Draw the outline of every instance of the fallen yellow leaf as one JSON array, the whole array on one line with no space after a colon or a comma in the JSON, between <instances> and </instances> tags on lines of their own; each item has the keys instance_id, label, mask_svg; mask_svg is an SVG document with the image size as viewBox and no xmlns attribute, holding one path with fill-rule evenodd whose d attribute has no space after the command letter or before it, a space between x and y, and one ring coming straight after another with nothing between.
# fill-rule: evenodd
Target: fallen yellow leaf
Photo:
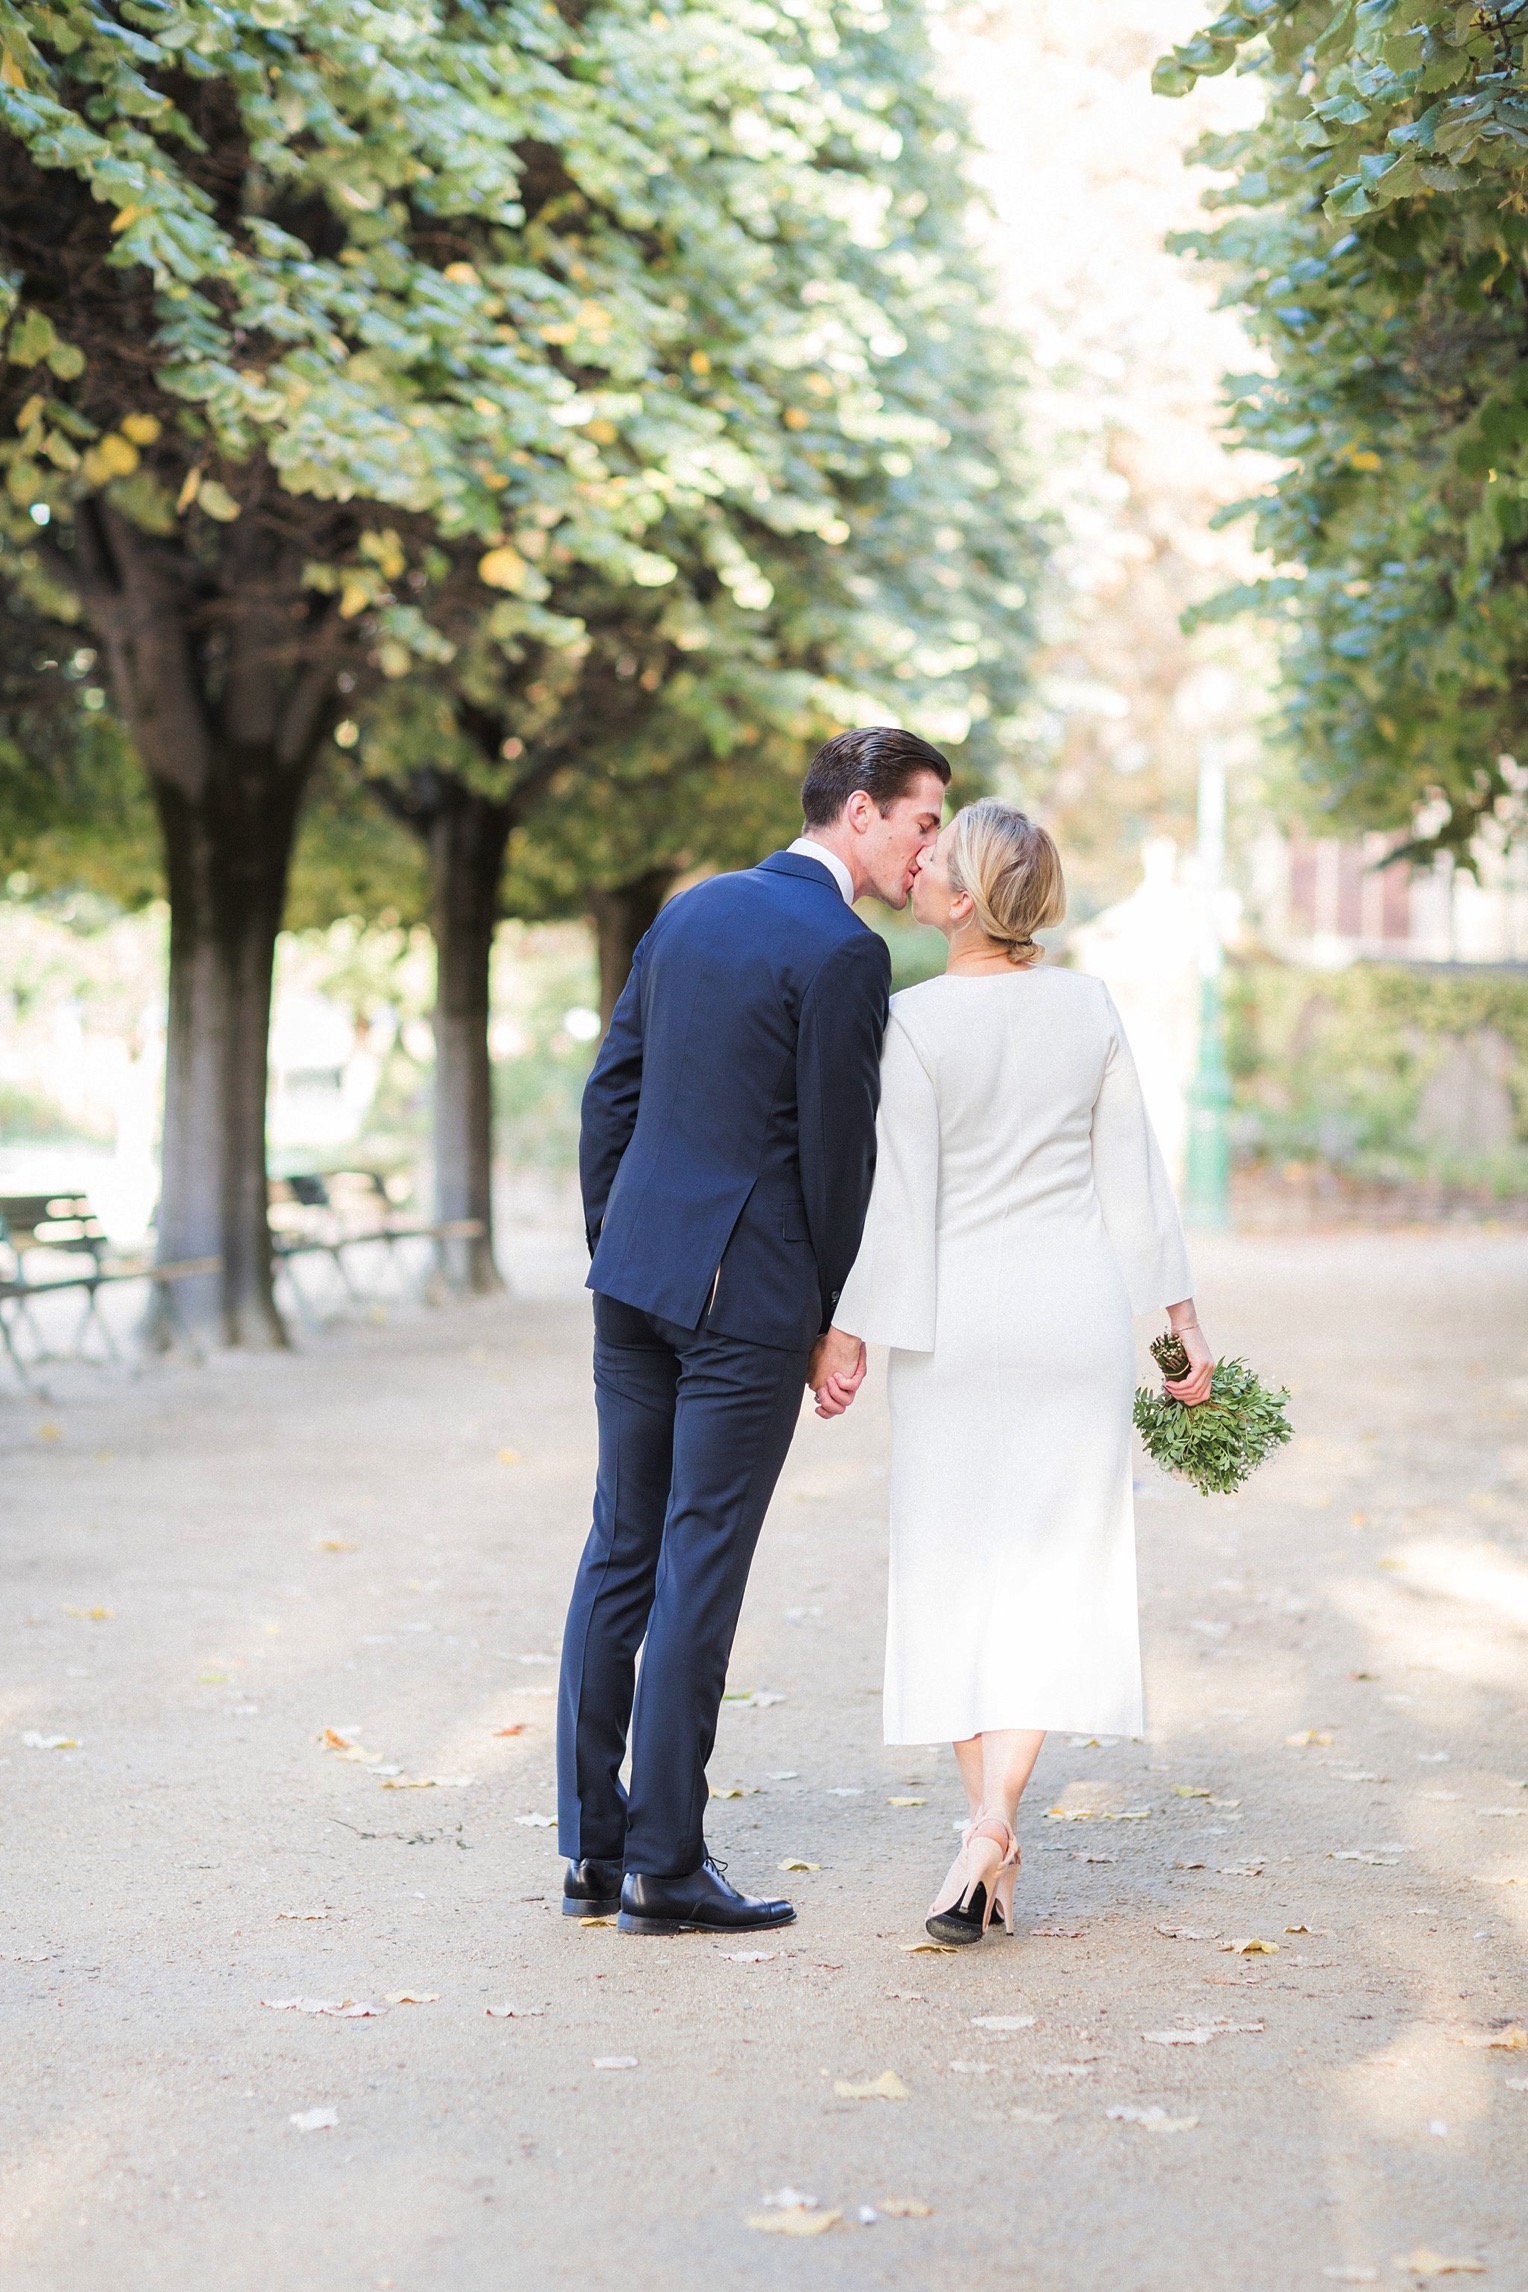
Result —
<instances>
[{"instance_id":1,"label":"fallen yellow leaf","mask_svg":"<svg viewBox=\"0 0 1528 2292\"><path fill-rule=\"evenodd\" d=\"M318 1739L325 1748L333 1752L344 1761L375 1766L381 1764L383 1755L379 1752L368 1752L354 1739L346 1736L332 1728L325 1728Z\"/></svg>"},{"instance_id":2,"label":"fallen yellow leaf","mask_svg":"<svg viewBox=\"0 0 1528 2292\"><path fill-rule=\"evenodd\" d=\"M1396 2257L1395 2265L1419 2277L1434 2277L1449 2274L1486 2272L1485 2263L1475 2258L1448 2258L1425 2246L1420 2246L1409 2255Z\"/></svg>"},{"instance_id":3,"label":"fallen yellow leaf","mask_svg":"<svg viewBox=\"0 0 1528 2292\"><path fill-rule=\"evenodd\" d=\"M353 1552L359 1548L354 1541L341 1538L327 1538L320 1541L318 1548L325 1551L337 1553Z\"/></svg>"},{"instance_id":4,"label":"fallen yellow leaf","mask_svg":"<svg viewBox=\"0 0 1528 2292\"><path fill-rule=\"evenodd\" d=\"M114 1612L103 1606L84 1607L66 1605L63 1612L78 1619L96 1621L111 1620Z\"/></svg>"},{"instance_id":5,"label":"fallen yellow leaf","mask_svg":"<svg viewBox=\"0 0 1528 2292\"><path fill-rule=\"evenodd\" d=\"M860 2083L844 2080L835 2081L834 2091L836 2096L843 2098L862 2099L882 2098L893 2101L910 2099L910 2092L893 2069L886 2069L875 2079Z\"/></svg>"},{"instance_id":6,"label":"fallen yellow leaf","mask_svg":"<svg viewBox=\"0 0 1528 2292\"><path fill-rule=\"evenodd\" d=\"M1463 2036L1460 2042L1469 2047L1481 2049L1495 2049L1517 2052L1528 2051L1528 2029L1519 2023L1509 2027L1485 2033L1473 2033Z\"/></svg>"},{"instance_id":7,"label":"fallen yellow leaf","mask_svg":"<svg viewBox=\"0 0 1528 2292\"><path fill-rule=\"evenodd\" d=\"M409 1990L401 1990L393 1993L386 1993L385 2002L391 2006L414 2005L439 2002L439 1993L416 1993Z\"/></svg>"},{"instance_id":8,"label":"fallen yellow leaf","mask_svg":"<svg viewBox=\"0 0 1528 2292\"><path fill-rule=\"evenodd\" d=\"M894 1796L889 1798L887 1803L893 1807L904 1808L912 1808L924 1806L928 1803L925 1797L907 1796Z\"/></svg>"},{"instance_id":9,"label":"fallen yellow leaf","mask_svg":"<svg viewBox=\"0 0 1528 2292\"><path fill-rule=\"evenodd\" d=\"M1333 1742L1332 1733L1309 1729L1288 1735L1284 1740L1286 1747L1301 1748L1327 1746Z\"/></svg>"},{"instance_id":10,"label":"fallen yellow leaf","mask_svg":"<svg viewBox=\"0 0 1528 2292\"><path fill-rule=\"evenodd\" d=\"M933 2216L934 2207L920 2200L906 2198L876 2199L874 2209L890 2218L924 2218Z\"/></svg>"},{"instance_id":11,"label":"fallen yellow leaf","mask_svg":"<svg viewBox=\"0 0 1528 2292\"><path fill-rule=\"evenodd\" d=\"M798 1858L787 1858L777 1865L778 1869L784 1872L816 1872L822 1868L819 1864Z\"/></svg>"},{"instance_id":12,"label":"fallen yellow leaf","mask_svg":"<svg viewBox=\"0 0 1528 2292\"><path fill-rule=\"evenodd\" d=\"M958 1946L929 1940L904 1944L900 1946L907 1954L956 1954Z\"/></svg>"},{"instance_id":13,"label":"fallen yellow leaf","mask_svg":"<svg viewBox=\"0 0 1528 2292\"><path fill-rule=\"evenodd\" d=\"M801 2207L760 2212L746 2216L746 2226L758 2231L796 2237L814 2236L824 2233L842 2218L842 2209L818 2210Z\"/></svg>"},{"instance_id":14,"label":"fallen yellow leaf","mask_svg":"<svg viewBox=\"0 0 1528 2292\"><path fill-rule=\"evenodd\" d=\"M1179 1784L1174 1786L1175 1795L1187 1799L1209 1799L1213 1795L1208 1787Z\"/></svg>"},{"instance_id":15,"label":"fallen yellow leaf","mask_svg":"<svg viewBox=\"0 0 1528 2292\"><path fill-rule=\"evenodd\" d=\"M1220 1946L1223 1951L1246 1955L1257 1954L1278 1954L1280 1947L1277 1943L1265 1941L1256 1937L1249 1937L1223 1942Z\"/></svg>"}]
</instances>

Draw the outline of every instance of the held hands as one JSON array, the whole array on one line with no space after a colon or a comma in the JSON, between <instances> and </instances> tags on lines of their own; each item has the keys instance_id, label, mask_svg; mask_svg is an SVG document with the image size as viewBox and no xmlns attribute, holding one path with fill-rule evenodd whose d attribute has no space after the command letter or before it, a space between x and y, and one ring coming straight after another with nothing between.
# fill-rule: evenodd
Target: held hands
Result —
<instances>
[{"instance_id":1,"label":"held hands","mask_svg":"<svg viewBox=\"0 0 1528 2292\"><path fill-rule=\"evenodd\" d=\"M863 1341L835 1327L818 1339L810 1357L807 1381L816 1398L816 1413L824 1419L842 1415L852 1402L866 1374L866 1353Z\"/></svg>"},{"instance_id":2,"label":"held hands","mask_svg":"<svg viewBox=\"0 0 1528 2292\"><path fill-rule=\"evenodd\" d=\"M1215 1359L1195 1318L1181 1323L1173 1321L1173 1333L1182 1343L1190 1364L1188 1376L1176 1381L1164 1381L1164 1390L1171 1398L1190 1406L1196 1406L1209 1398ZM1170 1321L1174 1309L1169 1309Z\"/></svg>"}]
</instances>

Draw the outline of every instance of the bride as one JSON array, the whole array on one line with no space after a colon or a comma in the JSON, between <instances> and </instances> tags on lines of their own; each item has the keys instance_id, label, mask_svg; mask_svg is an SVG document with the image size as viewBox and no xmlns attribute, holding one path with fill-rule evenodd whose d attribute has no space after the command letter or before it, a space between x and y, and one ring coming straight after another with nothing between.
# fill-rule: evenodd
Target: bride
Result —
<instances>
[{"instance_id":1,"label":"bride","mask_svg":"<svg viewBox=\"0 0 1528 2292\"><path fill-rule=\"evenodd\" d=\"M1034 934L1064 914L1061 862L1050 836L1013 807L988 799L959 812L924 859L912 893L913 914L949 940L946 973L894 996L884 1048L876 1178L861 1250L813 1369L819 1415L841 1414L864 1376L866 1339L890 1346L891 1544L884 1719L889 1744L952 1740L972 1819L927 1921L936 1939L978 1942L995 1916L1012 1934L1016 1809L1048 1729L1138 1735L1143 1721L1135 1573L1130 1441L1134 1375L1133 1315L1165 1308L1189 1355L1190 1375L1167 1390L1190 1405L1207 1398L1214 1361L1197 1322L1180 1223L1119 1017L1100 980L1045 964Z\"/></svg>"}]
</instances>

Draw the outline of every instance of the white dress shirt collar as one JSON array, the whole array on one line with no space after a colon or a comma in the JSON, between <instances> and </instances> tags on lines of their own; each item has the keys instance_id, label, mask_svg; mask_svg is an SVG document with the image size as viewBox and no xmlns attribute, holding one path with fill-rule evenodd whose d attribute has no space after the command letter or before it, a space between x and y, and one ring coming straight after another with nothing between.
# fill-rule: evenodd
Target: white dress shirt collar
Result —
<instances>
[{"instance_id":1,"label":"white dress shirt collar","mask_svg":"<svg viewBox=\"0 0 1528 2292\"><path fill-rule=\"evenodd\" d=\"M800 836L788 848L788 852L812 859L828 869L838 887L845 902L852 906L854 898L853 879L847 866L841 859L822 844L807 836Z\"/></svg>"}]
</instances>

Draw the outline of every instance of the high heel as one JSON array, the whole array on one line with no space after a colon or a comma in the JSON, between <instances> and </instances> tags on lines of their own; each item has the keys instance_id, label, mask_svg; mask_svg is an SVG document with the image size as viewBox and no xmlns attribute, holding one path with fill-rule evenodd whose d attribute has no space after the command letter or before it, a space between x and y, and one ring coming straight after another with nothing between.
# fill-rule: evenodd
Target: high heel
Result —
<instances>
[{"instance_id":1,"label":"high heel","mask_svg":"<svg viewBox=\"0 0 1528 2292\"><path fill-rule=\"evenodd\" d=\"M965 1873L967 1850L977 1817L973 1815L961 1828L961 1844L930 1907L929 1916L935 1916L960 1900L966 1889Z\"/></svg>"},{"instance_id":2,"label":"high heel","mask_svg":"<svg viewBox=\"0 0 1528 2292\"><path fill-rule=\"evenodd\" d=\"M1018 1865L1015 1836L1003 1820L990 1816L974 1823L967 1834L957 1869L960 1892L947 1906L934 1908L926 1919L926 1930L936 1940L963 1946L982 1940L998 1902L1005 1871ZM1005 1928L1011 1933L1011 1883L1007 1886L1008 1909L1004 1917Z\"/></svg>"},{"instance_id":3,"label":"high heel","mask_svg":"<svg viewBox=\"0 0 1528 2292\"><path fill-rule=\"evenodd\" d=\"M1015 1835L1009 1851L993 1882L993 1920L1001 1922L1008 1937L1014 1936L1013 1897L1016 1879L1021 1869L1021 1852Z\"/></svg>"}]
</instances>

